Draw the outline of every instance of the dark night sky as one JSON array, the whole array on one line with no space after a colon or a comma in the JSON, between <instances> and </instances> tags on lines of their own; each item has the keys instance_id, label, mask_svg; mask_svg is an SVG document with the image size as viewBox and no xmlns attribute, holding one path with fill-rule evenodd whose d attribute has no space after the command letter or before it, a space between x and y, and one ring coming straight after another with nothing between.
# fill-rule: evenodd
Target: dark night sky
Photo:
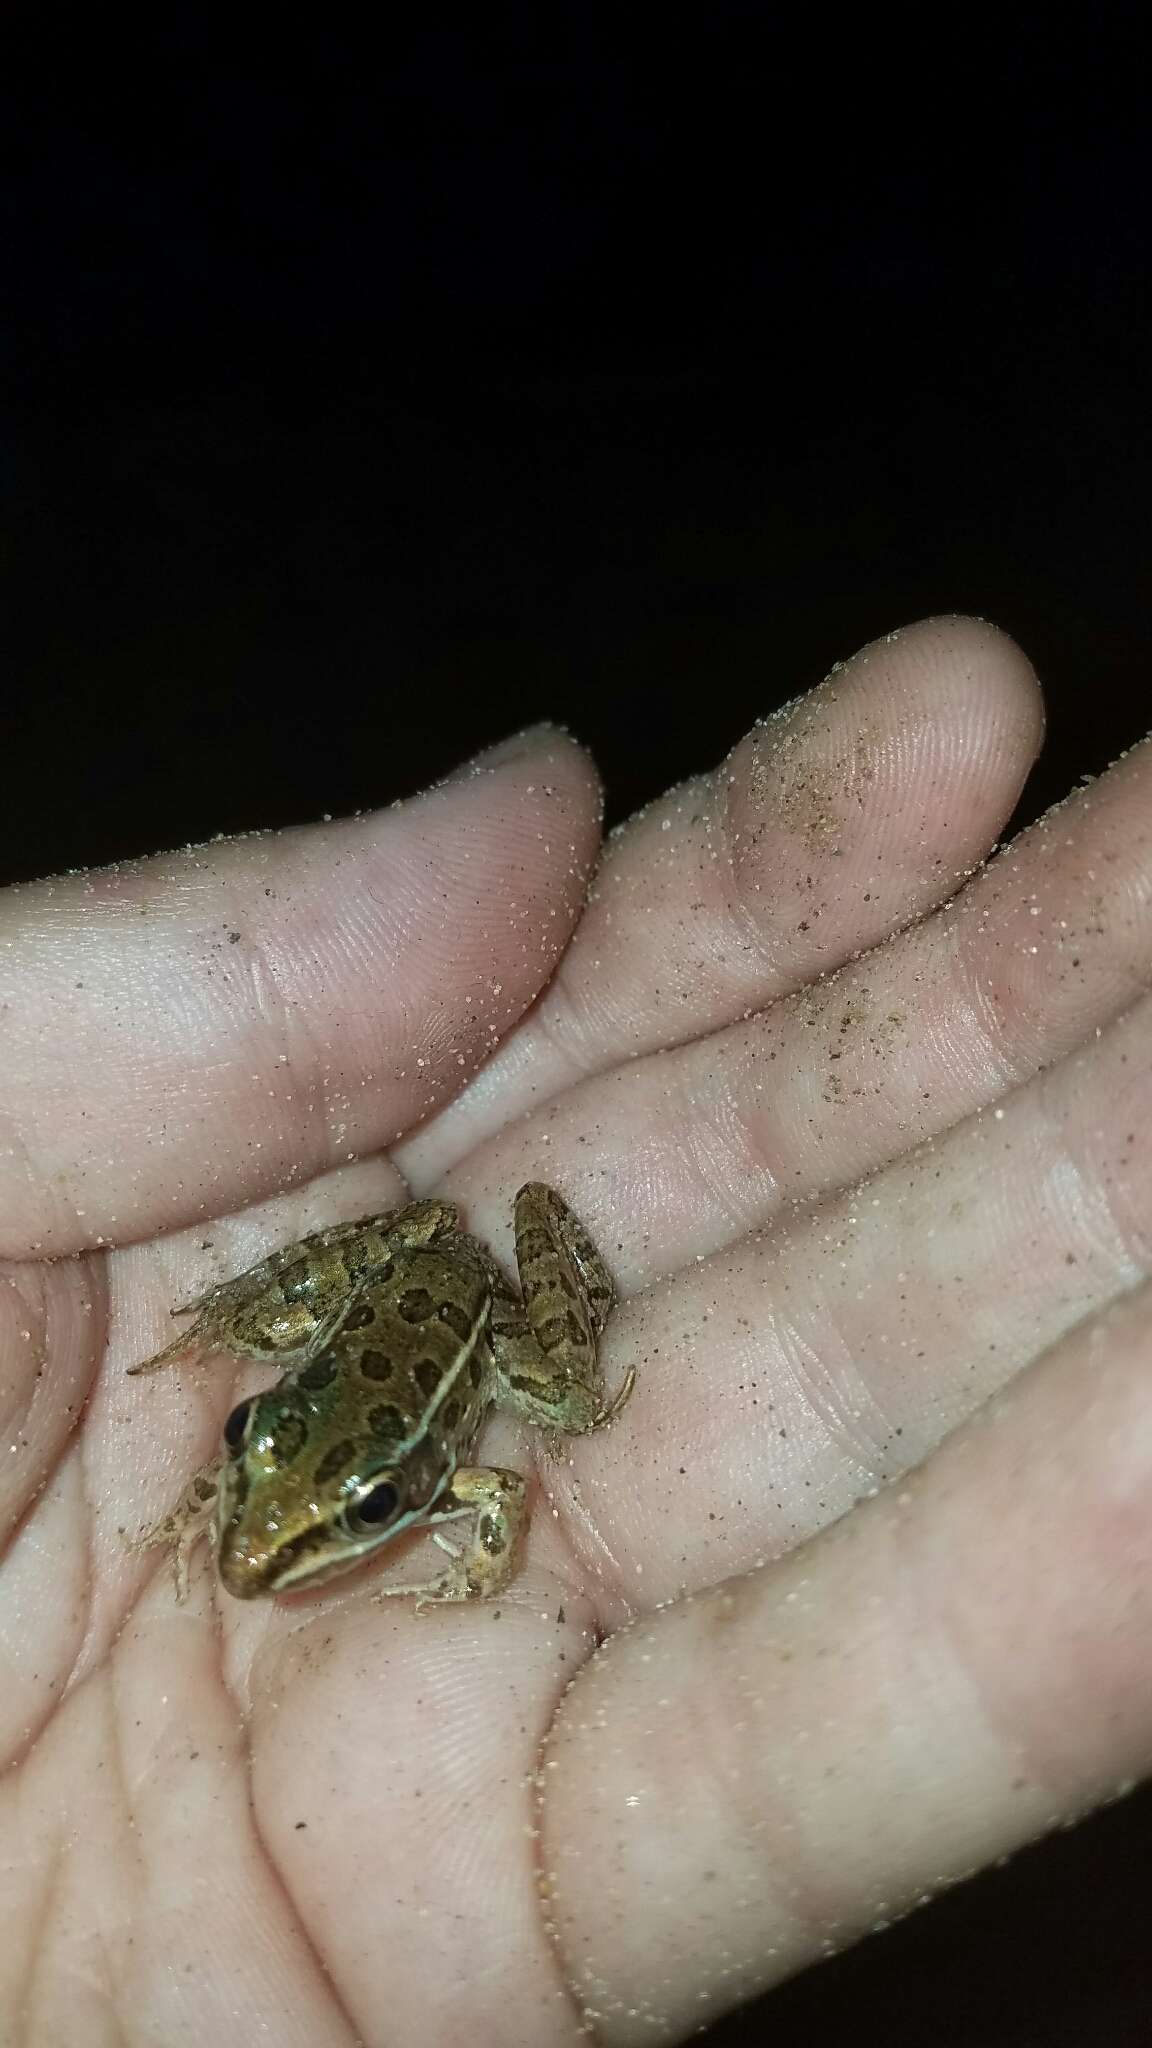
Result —
<instances>
[{"instance_id":1,"label":"dark night sky","mask_svg":"<svg viewBox=\"0 0 1152 2048\"><path fill-rule=\"evenodd\" d=\"M1053 734L1024 816L1144 731L1152 636L1146 599L1152 513L1147 121L1132 8L1056 16L1039 7L895 32L736 6L715 5L686 36L590 10L507 8L468 29L408 27L380 54L310 26L306 39L271 44L266 23L230 24L226 49L190 10L169 9L125 51L24 26L0 95L6 140L2 462L9 659L0 858L7 879L391 801L518 724L547 714L569 722L600 758L614 818L725 751L745 726L875 634L932 610L977 610L1014 632L1046 681ZM774 2048L836 2039L999 2048L1147 2038L1147 1794L779 1994L770 2006ZM759 2039L768 2011L717 2030L716 2040Z\"/></svg>"}]
</instances>

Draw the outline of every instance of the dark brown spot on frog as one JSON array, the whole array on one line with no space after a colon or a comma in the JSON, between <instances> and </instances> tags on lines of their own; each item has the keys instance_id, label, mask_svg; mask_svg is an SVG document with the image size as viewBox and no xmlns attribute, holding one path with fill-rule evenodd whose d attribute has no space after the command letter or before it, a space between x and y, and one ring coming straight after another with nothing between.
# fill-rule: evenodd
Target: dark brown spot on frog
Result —
<instances>
[{"instance_id":1,"label":"dark brown spot on frog","mask_svg":"<svg viewBox=\"0 0 1152 2048\"><path fill-rule=\"evenodd\" d=\"M444 1429L450 1433L455 1429L462 1411L462 1405L459 1400L453 1398L447 1402L442 1412L441 1419Z\"/></svg>"},{"instance_id":2,"label":"dark brown spot on frog","mask_svg":"<svg viewBox=\"0 0 1152 2048\"><path fill-rule=\"evenodd\" d=\"M406 1458L407 1498L410 1509L416 1510L426 1505L436 1495L443 1476L445 1456L451 1457L445 1446L436 1451L427 1443L422 1453L417 1453Z\"/></svg>"},{"instance_id":3,"label":"dark brown spot on frog","mask_svg":"<svg viewBox=\"0 0 1152 2048\"><path fill-rule=\"evenodd\" d=\"M584 1341L584 1333L577 1318L569 1311L564 1315L550 1318L535 1331L539 1342L545 1351L552 1351L565 1341L579 1345Z\"/></svg>"},{"instance_id":4,"label":"dark brown spot on frog","mask_svg":"<svg viewBox=\"0 0 1152 2048\"><path fill-rule=\"evenodd\" d=\"M339 1370L339 1361L335 1353L329 1350L322 1353L308 1365L301 1370L297 1376L297 1383L301 1388L311 1392L320 1390L330 1385Z\"/></svg>"},{"instance_id":5,"label":"dark brown spot on frog","mask_svg":"<svg viewBox=\"0 0 1152 2048\"><path fill-rule=\"evenodd\" d=\"M531 1263L547 1255L552 1248L546 1231L538 1227L530 1227L517 1235L517 1257L525 1263Z\"/></svg>"},{"instance_id":6,"label":"dark brown spot on frog","mask_svg":"<svg viewBox=\"0 0 1152 2048\"><path fill-rule=\"evenodd\" d=\"M351 1308L341 1326L341 1333L358 1331L373 1325L377 1318L377 1311L370 1299L365 1298Z\"/></svg>"},{"instance_id":7,"label":"dark brown spot on frog","mask_svg":"<svg viewBox=\"0 0 1152 2048\"><path fill-rule=\"evenodd\" d=\"M369 1431L375 1437L399 1442L403 1440L406 1433L404 1417L401 1411L395 1404L381 1403L370 1410L366 1418Z\"/></svg>"},{"instance_id":8,"label":"dark brown spot on frog","mask_svg":"<svg viewBox=\"0 0 1152 2048\"><path fill-rule=\"evenodd\" d=\"M550 1377L521 1374L511 1374L509 1383L515 1391L528 1393L553 1403L557 1402L562 1396L566 1383L564 1378L560 1375Z\"/></svg>"},{"instance_id":9,"label":"dark brown spot on frog","mask_svg":"<svg viewBox=\"0 0 1152 2048\"><path fill-rule=\"evenodd\" d=\"M312 1262L306 1258L298 1258L283 1267L279 1276L280 1288L283 1298L289 1302L302 1299L313 1291L315 1276Z\"/></svg>"},{"instance_id":10,"label":"dark brown spot on frog","mask_svg":"<svg viewBox=\"0 0 1152 2048\"><path fill-rule=\"evenodd\" d=\"M256 1427L249 1445L260 1457L278 1465L289 1463L297 1457L306 1440L307 1424L303 1417L287 1412L278 1416L271 1430L266 1433Z\"/></svg>"},{"instance_id":11,"label":"dark brown spot on frog","mask_svg":"<svg viewBox=\"0 0 1152 2048\"><path fill-rule=\"evenodd\" d=\"M425 1396L431 1400L443 1378L443 1368L434 1358L424 1358L415 1362L412 1368L413 1377Z\"/></svg>"},{"instance_id":12,"label":"dark brown spot on frog","mask_svg":"<svg viewBox=\"0 0 1152 2048\"><path fill-rule=\"evenodd\" d=\"M414 1324L428 1320L435 1312L436 1305L431 1294L427 1289L417 1287L405 1290L396 1300L396 1309L400 1316L407 1322Z\"/></svg>"},{"instance_id":13,"label":"dark brown spot on frog","mask_svg":"<svg viewBox=\"0 0 1152 2048\"><path fill-rule=\"evenodd\" d=\"M442 1302L439 1311L440 1318L460 1340L466 1340L471 1336L474 1325L473 1317L456 1302Z\"/></svg>"},{"instance_id":14,"label":"dark brown spot on frog","mask_svg":"<svg viewBox=\"0 0 1152 2048\"><path fill-rule=\"evenodd\" d=\"M321 1486L338 1477L354 1464L357 1456L357 1447L354 1441L349 1439L340 1442L330 1448L316 1468L313 1475L314 1485Z\"/></svg>"},{"instance_id":15,"label":"dark brown spot on frog","mask_svg":"<svg viewBox=\"0 0 1152 2048\"><path fill-rule=\"evenodd\" d=\"M395 1367L395 1362L391 1355L377 1347L369 1347L361 1352L357 1361L358 1369L362 1376L374 1382L382 1382L392 1377Z\"/></svg>"},{"instance_id":16,"label":"dark brown spot on frog","mask_svg":"<svg viewBox=\"0 0 1152 2048\"><path fill-rule=\"evenodd\" d=\"M480 1386L483 1375L483 1362L479 1356L474 1354L469 1362L468 1375L472 1388L476 1389Z\"/></svg>"}]
</instances>

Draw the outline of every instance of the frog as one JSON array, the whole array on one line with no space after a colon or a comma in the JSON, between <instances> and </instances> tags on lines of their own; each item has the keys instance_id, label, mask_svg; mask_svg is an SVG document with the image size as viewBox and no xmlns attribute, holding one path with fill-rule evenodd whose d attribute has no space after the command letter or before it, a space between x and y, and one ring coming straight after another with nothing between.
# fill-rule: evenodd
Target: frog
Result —
<instances>
[{"instance_id":1,"label":"frog","mask_svg":"<svg viewBox=\"0 0 1152 2048\"><path fill-rule=\"evenodd\" d=\"M451 1561L438 1578L377 1586L377 1596L415 1595L417 1607L493 1597L512 1577L526 1517L527 1482L515 1471L470 1462L487 1415L501 1409L546 1432L549 1445L611 1425L633 1394L635 1368L608 1400L599 1367L599 1341L616 1299L613 1281L600 1251L556 1189L527 1181L513 1203L518 1290L487 1246L463 1230L455 1203L429 1198L324 1228L283 1247L170 1313L195 1320L165 1348L128 1369L135 1375L215 1352L274 1362L286 1368L274 1385L237 1403L226 1418L221 1453L195 1474L176 1509L132 1541L135 1548L171 1547L178 1601L188 1598L191 1559L202 1538L212 1537L220 1584L240 1600L300 1591L350 1571L406 1531L428 1529ZM441 1526L470 1518L473 1527L463 1548L440 1534Z\"/></svg>"}]
</instances>

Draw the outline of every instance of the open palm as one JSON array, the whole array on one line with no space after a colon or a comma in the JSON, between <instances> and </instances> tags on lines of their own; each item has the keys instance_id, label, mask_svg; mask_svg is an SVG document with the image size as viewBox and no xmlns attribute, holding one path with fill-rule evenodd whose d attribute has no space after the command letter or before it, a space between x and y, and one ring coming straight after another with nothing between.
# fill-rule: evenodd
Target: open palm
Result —
<instances>
[{"instance_id":1,"label":"open palm","mask_svg":"<svg viewBox=\"0 0 1152 2048\"><path fill-rule=\"evenodd\" d=\"M1152 1187L1147 1164L1152 761L1142 748L978 872L1014 802L1040 734L1038 695L1023 657L989 627L945 620L878 643L614 838L599 866L596 784L579 749L548 729L494 752L412 805L359 821L217 845L10 894L2 909L0 1215L4 1494L0 2004L15 2040L391 2042L533 2043L670 2039L1136 1776L1150 1761L1152 1445L1144 1386ZM566 1446L561 1459L497 1418L481 1455L536 1476L522 1569L498 1600L423 1613L372 1597L381 1573L412 1572L411 1548L308 1595L238 1604L200 1557L182 1607L164 1565L126 1542L173 1504L235 1399L269 1376L219 1360L132 1380L125 1371L169 1336L166 1309L304 1232L435 1190L460 1203L468 1228L508 1256L512 1194L530 1177L557 1185L603 1248L623 1298L603 1343L608 1389L636 1367L635 1397L612 1429Z\"/></svg>"}]
</instances>

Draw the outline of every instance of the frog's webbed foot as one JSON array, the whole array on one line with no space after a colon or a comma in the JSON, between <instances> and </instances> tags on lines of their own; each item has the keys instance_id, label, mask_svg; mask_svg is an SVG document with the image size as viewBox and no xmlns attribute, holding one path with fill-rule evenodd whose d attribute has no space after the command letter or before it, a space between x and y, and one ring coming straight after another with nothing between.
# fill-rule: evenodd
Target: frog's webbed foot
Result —
<instances>
[{"instance_id":1,"label":"frog's webbed foot","mask_svg":"<svg viewBox=\"0 0 1152 2048\"><path fill-rule=\"evenodd\" d=\"M459 1551L438 1535L434 1539L451 1554L450 1566L439 1578L419 1583L402 1583L379 1587L373 1597L414 1596L417 1613L434 1604L488 1598L502 1590L513 1572L517 1543L524 1523L527 1488L522 1476L504 1468L462 1467L456 1471L450 1493L446 1495L431 1520L437 1522L475 1513L474 1526L467 1546Z\"/></svg>"},{"instance_id":2,"label":"frog's webbed foot","mask_svg":"<svg viewBox=\"0 0 1152 2048\"><path fill-rule=\"evenodd\" d=\"M206 1348L207 1338L197 1324L182 1333L156 1353L126 1369L127 1376L139 1376L153 1371L184 1358L191 1359L199 1352ZM184 1309L173 1309L170 1313L174 1316L190 1312Z\"/></svg>"},{"instance_id":3,"label":"frog's webbed foot","mask_svg":"<svg viewBox=\"0 0 1152 2048\"><path fill-rule=\"evenodd\" d=\"M616 1420L630 1399L636 1383L636 1366L630 1366L621 1385L617 1391L601 1408L590 1426L594 1430L609 1426Z\"/></svg>"},{"instance_id":4,"label":"frog's webbed foot","mask_svg":"<svg viewBox=\"0 0 1152 2048\"><path fill-rule=\"evenodd\" d=\"M267 1287L266 1269L273 1263L269 1260L247 1272L214 1286L198 1297L169 1310L174 1319L193 1315L196 1319L167 1345L151 1356L127 1369L129 1376L145 1374L182 1359L191 1360L209 1350L232 1348L232 1327L246 1306L258 1298L262 1289Z\"/></svg>"},{"instance_id":5,"label":"frog's webbed foot","mask_svg":"<svg viewBox=\"0 0 1152 2048\"><path fill-rule=\"evenodd\" d=\"M628 1369L623 1382L615 1394L603 1404L588 1422L584 1433L590 1433L607 1427L614 1423L631 1397L636 1381L636 1368L632 1366ZM544 1427L539 1439L544 1455L554 1463L563 1463L570 1457L572 1434L564 1434L553 1427Z\"/></svg>"},{"instance_id":6,"label":"frog's webbed foot","mask_svg":"<svg viewBox=\"0 0 1152 2048\"><path fill-rule=\"evenodd\" d=\"M184 1604L189 1592L191 1558L202 1539L209 1533L214 1515L218 1483L219 1461L215 1460L200 1469L193 1477L177 1507L158 1522L133 1537L125 1536L124 1540L129 1552L139 1552L158 1547L171 1548L177 1602Z\"/></svg>"}]
</instances>

